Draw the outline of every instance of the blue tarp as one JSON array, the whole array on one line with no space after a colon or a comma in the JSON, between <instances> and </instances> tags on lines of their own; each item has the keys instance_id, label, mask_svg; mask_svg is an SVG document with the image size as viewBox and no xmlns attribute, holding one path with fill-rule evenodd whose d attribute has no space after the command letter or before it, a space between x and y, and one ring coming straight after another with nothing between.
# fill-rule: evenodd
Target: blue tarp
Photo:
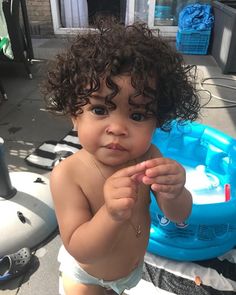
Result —
<instances>
[{"instance_id":1,"label":"blue tarp","mask_svg":"<svg viewBox=\"0 0 236 295\"><path fill-rule=\"evenodd\" d=\"M192 4L184 7L182 11L180 12L178 25L180 30L200 30L198 31L205 30L209 30L212 28L214 21L214 17L212 13L212 10L211 5L205 4Z\"/></svg>"}]
</instances>

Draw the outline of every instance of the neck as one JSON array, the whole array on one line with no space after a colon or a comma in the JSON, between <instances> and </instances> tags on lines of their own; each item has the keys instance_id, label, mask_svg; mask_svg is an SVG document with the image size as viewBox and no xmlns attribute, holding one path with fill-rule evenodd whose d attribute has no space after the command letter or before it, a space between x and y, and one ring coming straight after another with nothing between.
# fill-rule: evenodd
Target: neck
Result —
<instances>
[{"instance_id":1,"label":"neck","mask_svg":"<svg viewBox=\"0 0 236 295\"><path fill-rule=\"evenodd\" d=\"M98 160L92 155L91 156L91 162L93 162L97 169L106 181L107 177L108 178L113 174L119 170L127 167L130 166L137 164L138 162L136 159L132 160L129 161L125 163L120 165L110 166Z\"/></svg>"}]
</instances>

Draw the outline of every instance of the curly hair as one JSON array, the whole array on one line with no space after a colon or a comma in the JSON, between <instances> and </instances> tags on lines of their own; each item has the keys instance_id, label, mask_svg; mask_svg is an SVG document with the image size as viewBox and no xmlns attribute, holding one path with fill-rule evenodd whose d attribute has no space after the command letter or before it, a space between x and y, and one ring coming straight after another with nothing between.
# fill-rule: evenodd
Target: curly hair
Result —
<instances>
[{"instance_id":1,"label":"curly hair","mask_svg":"<svg viewBox=\"0 0 236 295\"><path fill-rule=\"evenodd\" d=\"M83 106L89 103L89 97L100 88L101 79L105 77L106 86L111 90L111 94L105 97L105 102L111 107L116 107L112 100L120 90L112 78L119 75L129 75L131 78L131 83L136 92L129 102L131 104L135 104L135 97L141 94L149 98L151 102L147 104L146 108L147 112L155 116L157 121L157 126L163 129L168 129L169 124L174 118L181 122L189 120L192 121L197 119L200 109L199 98L192 82L192 76L189 67L185 66L183 60L182 55L177 52L164 40L159 36L154 35L146 24L138 23L128 26L113 22L108 25L103 22L99 22L95 30L80 34L75 38L70 47L65 53L57 56L55 62L55 67L49 71L44 94L47 103L48 109L61 112L74 116L81 114ZM155 80L155 88L150 87L150 79Z\"/></svg>"}]
</instances>

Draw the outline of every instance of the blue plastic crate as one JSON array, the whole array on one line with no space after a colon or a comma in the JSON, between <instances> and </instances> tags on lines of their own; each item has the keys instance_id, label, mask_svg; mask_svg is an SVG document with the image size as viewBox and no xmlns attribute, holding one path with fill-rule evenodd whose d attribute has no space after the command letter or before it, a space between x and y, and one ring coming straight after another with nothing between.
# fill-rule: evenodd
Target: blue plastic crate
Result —
<instances>
[{"instance_id":1,"label":"blue plastic crate","mask_svg":"<svg viewBox=\"0 0 236 295\"><path fill-rule=\"evenodd\" d=\"M199 54L199 55L203 54L207 54L210 38L211 34L211 30L200 31L192 30L184 31L182 30L178 30L176 38L176 47L179 52L186 54Z\"/></svg>"}]
</instances>

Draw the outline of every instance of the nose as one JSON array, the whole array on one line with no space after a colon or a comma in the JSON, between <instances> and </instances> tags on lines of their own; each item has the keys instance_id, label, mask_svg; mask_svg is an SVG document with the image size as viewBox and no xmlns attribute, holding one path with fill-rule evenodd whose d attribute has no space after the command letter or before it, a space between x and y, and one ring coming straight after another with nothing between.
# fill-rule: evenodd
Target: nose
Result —
<instances>
[{"instance_id":1,"label":"nose","mask_svg":"<svg viewBox=\"0 0 236 295\"><path fill-rule=\"evenodd\" d=\"M110 135L121 136L126 136L128 134L128 130L127 125L125 121L120 119L121 120L114 120L106 127L105 132Z\"/></svg>"}]
</instances>

